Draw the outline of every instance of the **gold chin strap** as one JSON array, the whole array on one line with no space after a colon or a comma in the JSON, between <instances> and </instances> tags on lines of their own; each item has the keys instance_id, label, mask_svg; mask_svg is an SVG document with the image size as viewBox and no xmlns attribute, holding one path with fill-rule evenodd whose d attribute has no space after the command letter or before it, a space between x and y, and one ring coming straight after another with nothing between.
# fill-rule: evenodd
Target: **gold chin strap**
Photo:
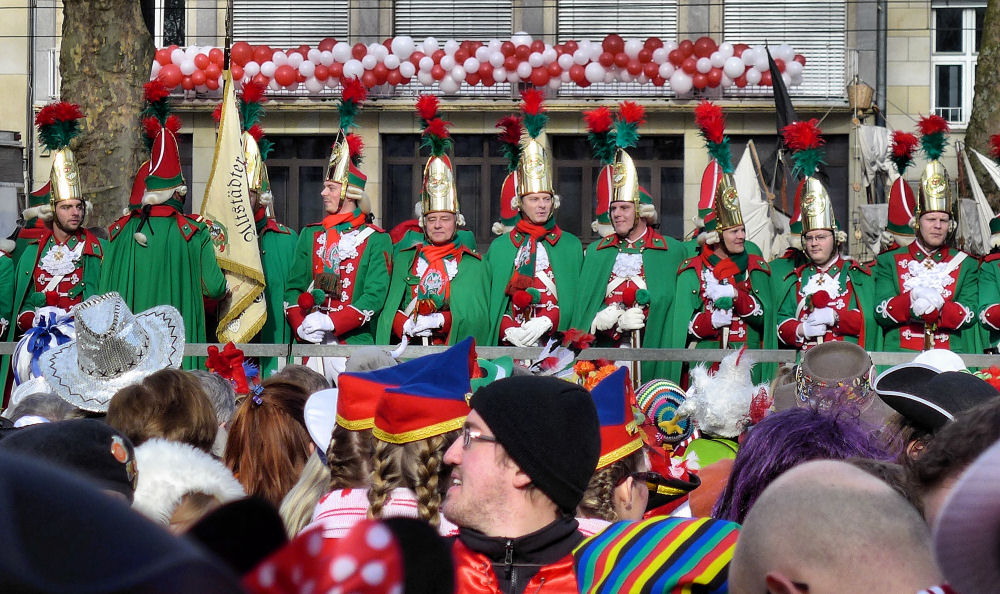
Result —
<instances>
[{"instance_id":1,"label":"gold chin strap","mask_svg":"<svg viewBox=\"0 0 1000 594\"><path fill-rule=\"evenodd\" d=\"M720 177L715 190L714 208L716 216L716 230L720 232L744 224L740 207L738 194L732 174L723 173Z\"/></svg>"},{"instance_id":2,"label":"gold chin strap","mask_svg":"<svg viewBox=\"0 0 1000 594\"><path fill-rule=\"evenodd\" d=\"M58 202L69 200L83 200L82 189L74 153L68 148L63 148L55 152L50 173L51 190L50 201L53 209Z\"/></svg>"}]
</instances>

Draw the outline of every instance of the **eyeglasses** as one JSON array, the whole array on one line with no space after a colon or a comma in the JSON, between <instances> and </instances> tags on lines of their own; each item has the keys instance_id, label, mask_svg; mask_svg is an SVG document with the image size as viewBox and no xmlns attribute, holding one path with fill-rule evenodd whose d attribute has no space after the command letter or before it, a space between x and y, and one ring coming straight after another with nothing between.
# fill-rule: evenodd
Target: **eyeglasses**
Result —
<instances>
[{"instance_id":1,"label":"eyeglasses","mask_svg":"<svg viewBox=\"0 0 1000 594\"><path fill-rule=\"evenodd\" d=\"M813 235L808 235L804 236L804 241L807 243L816 243L827 240L833 237L833 233L823 233L819 234Z\"/></svg>"},{"instance_id":2,"label":"eyeglasses","mask_svg":"<svg viewBox=\"0 0 1000 594\"><path fill-rule=\"evenodd\" d=\"M495 437L483 435L481 431L473 429L468 426L463 426L462 431L462 441L464 449L469 449L473 441L478 441L492 443L499 443L499 440Z\"/></svg>"},{"instance_id":3,"label":"eyeglasses","mask_svg":"<svg viewBox=\"0 0 1000 594\"><path fill-rule=\"evenodd\" d=\"M669 485L666 478L655 472L641 471L626 475L619 479L616 486L621 486L630 476L637 484L644 485L652 493L663 495L681 495L685 493L685 490Z\"/></svg>"}]
</instances>

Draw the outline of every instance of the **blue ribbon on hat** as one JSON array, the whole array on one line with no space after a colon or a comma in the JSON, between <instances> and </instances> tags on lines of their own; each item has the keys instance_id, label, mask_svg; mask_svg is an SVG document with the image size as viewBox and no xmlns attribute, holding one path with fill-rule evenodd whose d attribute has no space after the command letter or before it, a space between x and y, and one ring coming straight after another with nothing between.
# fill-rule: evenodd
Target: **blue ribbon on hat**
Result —
<instances>
[{"instance_id":1,"label":"blue ribbon on hat","mask_svg":"<svg viewBox=\"0 0 1000 594\"><path fill-rule=\"evenodd\" d=\"M21 340L27 339L27 350L31 354L30 367L33 377L42 377L39 363L40 356L52 347L51 342L55 341L57 346L67 343L73 339L56 326L57 318L55 312L50 312L45 316L40 317L35 326L27 330ZM20 378L15 366L14 372L16 383L21 384L29 378Z\"/></svg>"}]
</instances>

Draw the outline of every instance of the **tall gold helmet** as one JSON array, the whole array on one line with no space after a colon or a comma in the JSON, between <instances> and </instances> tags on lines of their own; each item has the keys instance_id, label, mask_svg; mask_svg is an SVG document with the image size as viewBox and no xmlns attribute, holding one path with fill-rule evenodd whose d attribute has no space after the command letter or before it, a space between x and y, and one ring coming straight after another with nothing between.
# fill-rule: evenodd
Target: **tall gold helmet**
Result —
<instances>
[{"instance_id":1,"label":"tall gold helmet","mask_svg":"<svg viewBox=\"0 0 1000 594\"><path fill-rule=\"evenodd\" d=\"M715 221L715 230L720 232L744 224L737 191L732 174L723 172L720 176L716 188L714 203Z\"/></svg>"},{"instance_id":2,"label":"tall gold helmet","mask_svg":"<svg viewBox=\"0 0 1000 594\"><path fill-rule=\"evenodd\" d=\"M244 154L246 159L246 168L249 186L250 190L258 192L258 200L268 202L271 196L267 168L257 142L253 136L248 132L244 132L242 136Z\"/></svg>"},{"instance_id":3,"label":"tall gold helmet","mask_svg":"<svg viewBox=\"0 0 1000 594\"><path fill-rule=\"evenodd\" d=\"M51 193L51 203L53 207L60 202L70 200L83 200L82 188L79 177L79 173L74 153L70 148L66 147L55 152L50 173Z\"/></svg>"},{"instance_id":4,"label":"tall gold helmet","mask_svg":"<svg viewBox=\"0 0 1000 594\"><path fill-rule=\"evenodd\" d=\"M617 149L612 166L612 187L611 202L621 201L633 203L638 208L640 201L640 187L638 173L631 157L622 149Z\"/></svg>"},{"instance_id":5,"label":"tall gold helmet","mask_svg":"<svg viewBox=\"0 0 1000 594\"><path fill-rule=\"evenodd\" d=\"M431 212L449 212L459 214L460 208L456 190L454 177L450 161L447 156L431 156L426 163L423 174L423 180L421 192L421 199L422 213L425 215Z\"/></svg>"},{"instance_id":6,"label":"tall gold helmet","mask_svg":"<svg viewBox=\"0 0 1000 594\"><path fill-rule=\"evenodd\" d=\"M952 195L950 180L945 166L938 160L932 160L927 163L922 172L917 201L917 209L916 216L918 220L924 214L930 212L945 212L954 217L954 201Z\"/></svg>"},{"instance_id":7,"label":"tall gold helmet","mask_svg":"<svg viewBox=\"0 0 1000 594\"><path fill-rule=\"evenodd\" d=\"M39 142L48 150L52 152L52 166L50 172L50 205L54 208L58 202L69 200L83 200L83 195L77 162L73 152L69 147L70 141L80 133L80 123L84 116L77 105L65 102L58 102L43 107L38 113L35 119Z\"/></svg>"},{"instance_id":8,"label":"tall gold helmet","mask_svg":"<svg viewBox=\"0 0 1000 594\"><path fill-rule=\"evenodd\" d=\"M835 231L838 229L831 199L826 189L816 177L805 177L801 197L801 222L803 235L813 230L827 229Z\"/></svg>"},{"instance_id":9,"label":"tall gold helmet","mask_svg":"<svg viewBox=\"0 0 1000 594\"><path fill-rule=\"evenodd\" d=\"M518 197L534 193L545 193L554 194L552 179L552 167L549 152L544 144L544 136L537 138L528 137L523 146L516 176L516 190Z\"/></svg>"}]
</instances>

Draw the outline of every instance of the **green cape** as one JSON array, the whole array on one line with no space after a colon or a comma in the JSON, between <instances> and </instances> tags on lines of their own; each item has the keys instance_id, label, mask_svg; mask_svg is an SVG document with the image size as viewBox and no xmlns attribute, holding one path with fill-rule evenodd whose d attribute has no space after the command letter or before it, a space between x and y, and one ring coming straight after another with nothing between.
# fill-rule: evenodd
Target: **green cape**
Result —
<instances>
[{"instance_id":1,"label":"green cape","mask_svg":"<svg viewBox=\"0 0 1000 594\"><path fill-rule=\"evenodd\" d=\"M271 220L259 233L259 240L261 259L266 285L264 294L266 299L267 317L264 325L252 342L290 345L292 338L291 329L285 317L283 305L287 282L287 276L294 260L295 249L298 236L295 231ZM278 358L270 357L260 357L261 378L267 378L277 370Z\"/></svg>"}]
</instances>

